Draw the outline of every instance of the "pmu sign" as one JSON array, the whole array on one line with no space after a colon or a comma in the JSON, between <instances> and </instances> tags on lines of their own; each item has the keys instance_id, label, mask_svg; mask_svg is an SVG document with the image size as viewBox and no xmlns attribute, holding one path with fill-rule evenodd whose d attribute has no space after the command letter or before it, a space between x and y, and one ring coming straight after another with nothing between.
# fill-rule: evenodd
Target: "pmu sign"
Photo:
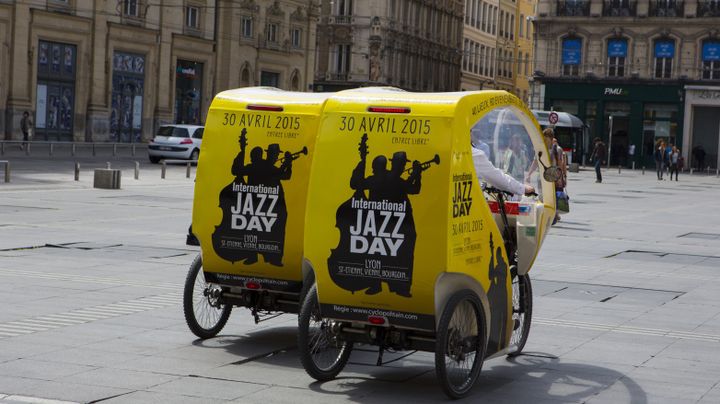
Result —
<instances>
[{"instance_id":1,"label":"pmu sign","mask_svg":"<svg viewBox=\"0 0 720 404\"><path fill-rule=\"evenodd\" d=\"M619 87L607 87L605 88L604 89L604 95L615 96L626 96L629 94L627 90L623 88Z\"/></svg>"}]
</instances>

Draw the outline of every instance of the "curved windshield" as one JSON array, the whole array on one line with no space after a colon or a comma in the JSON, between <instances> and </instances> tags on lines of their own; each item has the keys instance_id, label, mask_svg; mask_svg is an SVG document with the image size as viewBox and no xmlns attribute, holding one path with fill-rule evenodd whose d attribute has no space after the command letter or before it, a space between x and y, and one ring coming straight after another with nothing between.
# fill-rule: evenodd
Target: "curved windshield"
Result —
<instances>
[{"instance_id":1,"label":"curved windshield","mask_svg":"<svg viewBox=\"0 0 720 404\"><path fill-rule=\"evenodd\" d=\"M510 107L494 109L485 115L471 128L471 138L474 147L483 151L495 167L499 168L519 182L533 185L540 196L542 192L541 178L537 160L538 152L535 148L529 134L529 130L536 131L530 121L521 114L517 109Z\"/></svg>"}]
</instances>

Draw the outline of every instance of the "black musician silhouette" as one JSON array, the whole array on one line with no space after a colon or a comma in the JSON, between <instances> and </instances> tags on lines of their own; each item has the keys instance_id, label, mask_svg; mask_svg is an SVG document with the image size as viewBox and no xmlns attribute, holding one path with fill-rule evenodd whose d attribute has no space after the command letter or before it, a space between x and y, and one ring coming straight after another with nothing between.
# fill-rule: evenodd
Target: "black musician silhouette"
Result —
<instances>
[{"instance_id":1,"label":"black musician silhouette","mask_svg":"<svg viewBox=\"0 0 720 404\"><path fill-rule=\"evenodd\" d=\"M504 260L502 254L502 249L499 245L495 251L491 233L490 238L490 247L491 257L488 270L489 274L490 285L487 293L489 303L491 310L491 316L489 340L487 350L487 354L492 354L500 350L507 338L508 300L507 286L506 284L508 273L508 264Z\"/></svg>"},{"instance_id":2,"label":"black musician silhouette","mask_svg":"<svg viewBox=\"0 0 720 404\"><path fill-rule=\"evenodd\" d=\"M223 217L212 236L213 246L218 256L232 262L242 261L248 265L256 263L258 259L258 254L262 255L265 262L277 266L283 266L283 258L287 212L283 187L281 181L289 180L292 175L292 161L307 153L307 147L296 153L285 152L284 157L279 159L281 152L280 145L275 143L268 145L264 159L262 146L254 146L250 152L250 162L245 164L245 153L247 145L247 129L242 129L239 139L240 151L233 163L231 171L235 177L234 181L223 189L220 194L220 207L223 212ZM281 166L275 166L279 161Z\"/></svg>"},{"instance_id":3,"label":"black musician silhouette","mask_svg":"<svg viewBox=\"0 0 720 404\"><path fill-rule=\"evenodd\" d=\"M372 174L365 178L368 136L364 134L359 145L360 161L351 174L350 186L354 191L353 196L342 204L336 212L336 226L340 232L339 246L332 250L327 262L331 279L340 287L353 293L363 289L368 296L382 292L382 282L387 283L390 291L404 297L411 297L412 276L416 235L412 208L409 196L420 193L422 172L433 163L439 164L439 156L425 163L414 161L411 169L405 170L408 160L405 151L395 152L391 159L391 169L387 170L387 157L378 154L372 161ZM409 171L407 178L403 178L403 174Z\"/></svg>"}]
</instances>

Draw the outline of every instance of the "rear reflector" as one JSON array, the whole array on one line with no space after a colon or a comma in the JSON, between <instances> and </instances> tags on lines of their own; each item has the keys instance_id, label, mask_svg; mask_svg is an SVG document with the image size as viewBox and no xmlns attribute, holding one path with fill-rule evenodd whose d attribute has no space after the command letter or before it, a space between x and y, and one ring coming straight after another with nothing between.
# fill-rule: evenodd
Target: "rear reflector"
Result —
<instances>
[{"instance_id":1,"label":"rear reflector","mask_svg":"<svg viewBox=\"0 0 720 404\"><path fill-rule=\"evenodd\" d=\"M374 107L370 106L372 107L368 107L368 112L381 113L403 113L401 114L410 113L410 110L411 111L409 107Z\"/></svg>"},{"instance_id":2,"label":"rear reflector","mask_svg":"<svg viewBox=\"0 0 720 404\"><path fill-rule=\"evenodd\" d=\"M182 140L181 139L180 144L191 144L194 142L191 139L187 138L186 138Z\"/></svg>"},{"instance_id":3,"label":"rear reflector","mask_svg":"<svg viewBox=\"0 0 720 404\"><path fill-rule=\"evenodd\" d=\"M387 320L383 317L379 316L369 316L368 319L369 322L374 325L384 325L386 321Z\"/></svg>"},{"instance_id":4,"label":"rear reflector","mask_svg":"<svg viewBox=\"0 0 720 404\"><path fill-rule=\"evenodd\" d=\"M250 104L245 107L249 110L264 111L281 112L285 109L281 106L261 105L254 104Z\"/></svg>"},{"instance_id":5,"label":"rear reflector","mask_svg":"<svg viewBox=\"0 0 720 404\"><path fill-rule=\"evenodd\" d=\"M251 289L256 290L261 288L261 286L259 283L251 281L247 282L246 282L245 286L249 289Z\"/></svg>"}]
</instances>

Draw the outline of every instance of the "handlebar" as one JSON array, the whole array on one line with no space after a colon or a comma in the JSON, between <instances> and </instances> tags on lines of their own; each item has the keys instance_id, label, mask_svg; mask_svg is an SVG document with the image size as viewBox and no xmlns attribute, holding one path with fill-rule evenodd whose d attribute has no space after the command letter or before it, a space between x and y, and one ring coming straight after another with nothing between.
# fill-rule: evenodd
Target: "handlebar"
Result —
<instances>
[{"instance_id":1,"label":"handlebar","mask_svg":"<svg viewBox=\"0 0 720 404\"><path fill-rule=\"evenodd\" d=\"M490 186L485 186L484 191L489 193L496 194L501 194L505 196L506 197L511 197L515 194ZM530 192L532 193L526 193L525 196L537 197L539 195L535 192Z\"/></svg>"}]
</instances>

